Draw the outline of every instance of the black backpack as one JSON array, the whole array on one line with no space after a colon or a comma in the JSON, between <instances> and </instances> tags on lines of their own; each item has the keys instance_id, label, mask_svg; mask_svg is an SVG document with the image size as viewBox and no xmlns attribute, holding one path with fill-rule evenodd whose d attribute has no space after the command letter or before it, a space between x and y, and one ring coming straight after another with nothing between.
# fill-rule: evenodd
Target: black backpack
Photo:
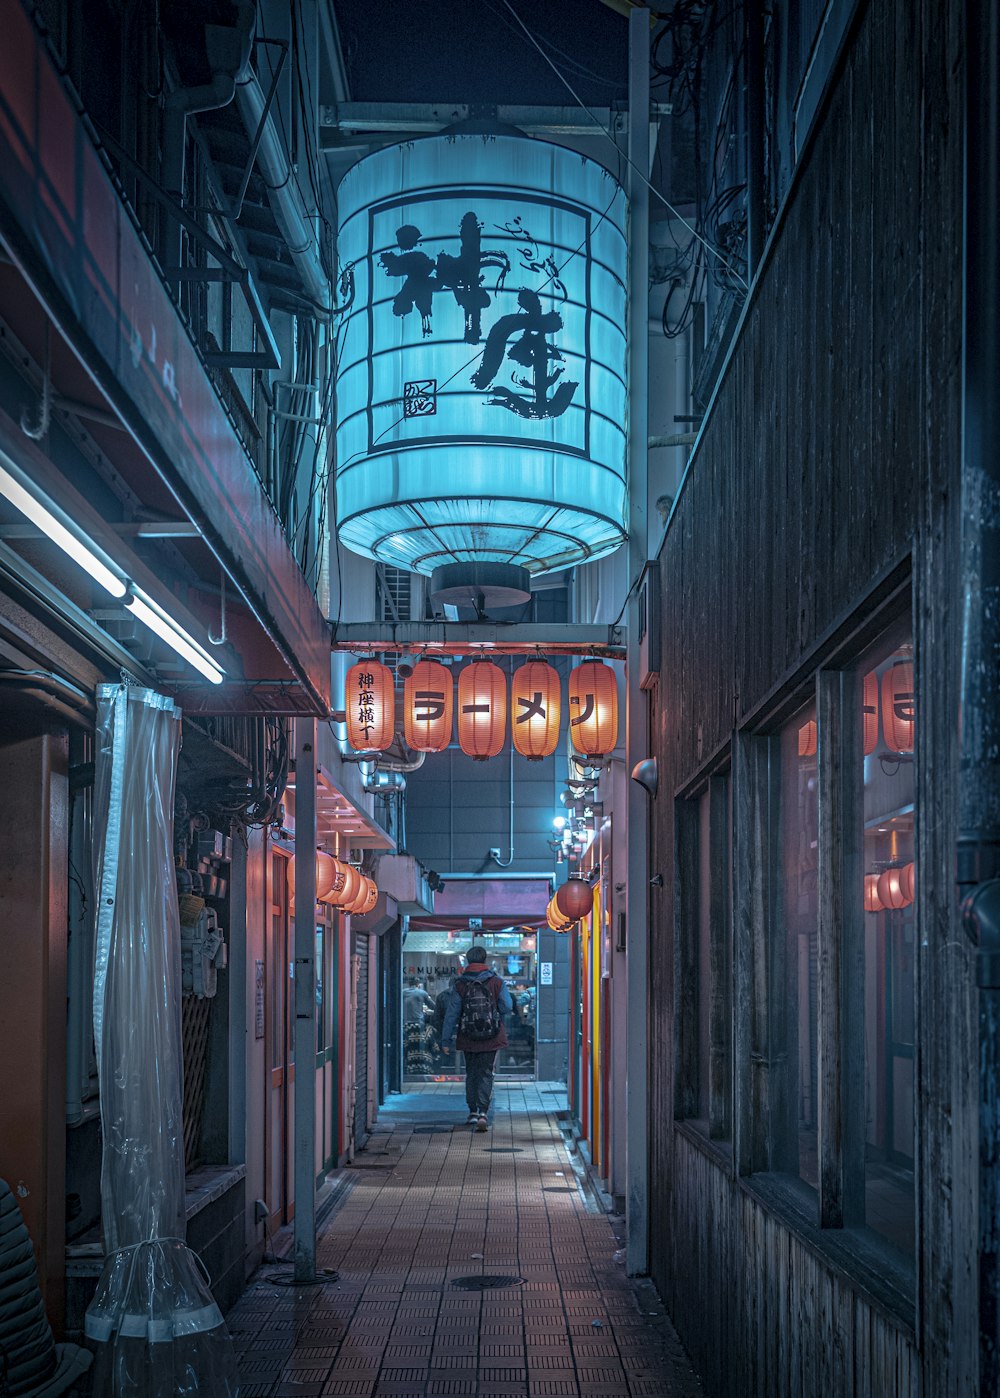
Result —
<instances>
[{"instance_id":1,"label":"black backpack","mask_svg":"<svg viewBox=\"0 0 1000 1398\"><path fill-rule=\"evenodd\" d=\"M490 981L470 980L464 982L463 1004L459 1024L459 1033L469 1041L483 1043L492 1040L500 1032L501 1020L497 999L490 991Z\"/></svg>"}]
</instances>

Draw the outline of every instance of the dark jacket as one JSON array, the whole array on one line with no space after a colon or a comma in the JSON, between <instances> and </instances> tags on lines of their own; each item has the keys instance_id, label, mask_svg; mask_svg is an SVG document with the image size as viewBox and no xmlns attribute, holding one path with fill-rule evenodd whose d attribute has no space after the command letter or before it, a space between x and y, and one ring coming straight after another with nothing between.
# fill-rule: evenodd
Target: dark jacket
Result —
<instances>
[{"instance_id":1,"label":"dark jacket","mask_svg":"<svg viewBox=\"0 0 1000 1398\"><path fill-rule=\"evenodd\" d=\"M509 991L500 978L494 971L487 967L479 970L466 969L456 981L447 1008L441 1038L442 1045L448 1045L455 1041L462 1005L462 984L477 980L489 982L489 990L497 999L501 1015L510 1013L513 1007ZM507 1046L508 1042L505 1026L501 1020L499 1033L491 1040L484 1042L467 1040L459 1032L456 1047L465 1052L488 1052Z\"/></svg>"}]
</instances>

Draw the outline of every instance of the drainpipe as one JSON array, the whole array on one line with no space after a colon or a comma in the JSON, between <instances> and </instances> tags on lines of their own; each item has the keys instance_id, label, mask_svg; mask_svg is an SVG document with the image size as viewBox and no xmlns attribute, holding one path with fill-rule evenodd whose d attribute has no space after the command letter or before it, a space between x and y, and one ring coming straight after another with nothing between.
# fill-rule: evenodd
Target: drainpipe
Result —
<instances>
[{"instance_id":1,"label":"drainpipe","mask_svg":"<svg viewBox=\"0 0 1000 1398\"><path fill-rule=\"evenodd\" d=\"M248 61L236 79L236 103L250 138L254 139L259 134L257 162L266 184L273 213L310 298L323 316L329 314L331 303L331 282L323 267L319 246L296 179L270 113L262 123L266 105L266 97Z\"/></svg>"},{"instance_id":2,"label":"drainpipe","mask_svg":"<svg viewBox=\"0 0 1000 1398\"><path fill-rule=\"evenodd\" d=\"M244 70L249 60L256 20L256 6L249 0L236 0L237 20L232 28L215 25L205 25L205 48L211 74L209 83L176 89L165 99L163 117L163 158L162 175L164 188L182 205L183 201L187 117L192 114L223 108L232 102L236 89L236 74ZM177 220L171 218L169 241L165 256L168 275L180 266L181 226Z\"/></svg>"},{"instance_id":3,"label":"drainpipe","mask_svg":"<svg viewBox=\"0 0 1000 1398\"><path fill-rule=\"evenodd\" d=\"M1000 414L1000 339L995 318L982 312L1000 298L1000 261L997 244L1000 203L1000 14L992 0L967 0L964 223L964 399L960 561L963 605L958 866L964 926L977 948L979 1108L979 1392L983 1395L1000 1393L1000 1117L997 1088L1000 1078L1000 704Z\"/></svg>"}]
</instances>

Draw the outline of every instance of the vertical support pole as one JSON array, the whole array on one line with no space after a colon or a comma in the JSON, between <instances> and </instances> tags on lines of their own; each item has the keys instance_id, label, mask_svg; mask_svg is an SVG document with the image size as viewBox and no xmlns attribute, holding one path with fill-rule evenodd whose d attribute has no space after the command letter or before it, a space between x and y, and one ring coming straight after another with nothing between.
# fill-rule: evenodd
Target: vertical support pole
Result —
<instances>
[{"instance_id":1,"label":"vertical support pole","mask_svg":"<svg viewBox=\"0 0 1000 1398\"><path fill-rule=\"evenodd\" d=\"M1000 685L1000 452L1000 336L995 317L982 312L1000 293L1000 256L997 245L1000 199L1000 14L991 0L967 0L966 63L964 247L964 401L961 503L961 579L963 607L962 683L959 723L961 736L957 880L964 895L964 926L977 946L979 1069L979 1392L983 1395L1000 1392L1000 1117L997 1084L1000 1074L1000 710L996 698Z\"/></svg>"},{"instance_id":2,"label":"vertical support pole","mask_svg":"<svg viewBox=\"0 0 1000 1398\"><path fill-rule=\"evenodd\" d=\"M229 1102L228 1159L231 1164L247 1163L247 998L249 991L247 948L248 921L247 916L247 875L248 851L242 840L236 836L233 841L230 869L230 914L227 981L229 1000Z\"/></svg>"},{"instance_id":3,"label":"vertical support pole","mask_svg":"<svg viewBox=\"0 0 1000 1398\"><path fill-rule=\"evenodd\" d=\"M638 6L629 15L629 351L629 539L628 576L631 582L639 577L647 556L648 432L648 270L649 210L647 177L649 169L650 52L650 12ZM649 1143L648 985L649 815L647 794L637 783L629 781L627 801L627 969L628 1003L626 1062L626 1181L627 1273L641 1276L649 1271L649 1237L648 1214ZM638 596L631 597L628 615L626 709L626 768L630 773L636 763L648 756L647 697L639 687Z\"/></svg>"},{"instance_id":4,"label":"vertical support pole","mask_svg":"<svg viewBox=\"0 0 1000 1398\"><path fill-rule=\"evenodd\" d=\"M316 1156L315 1085L316 1072L315 983L316 787L315 718L296 718L295 860L294 975L295 1029L294 1167L295 1207L293 1244L295 1282L304 1283L314 1280L316 1267L315 1199Z\"/></svg>"}]
</instances>

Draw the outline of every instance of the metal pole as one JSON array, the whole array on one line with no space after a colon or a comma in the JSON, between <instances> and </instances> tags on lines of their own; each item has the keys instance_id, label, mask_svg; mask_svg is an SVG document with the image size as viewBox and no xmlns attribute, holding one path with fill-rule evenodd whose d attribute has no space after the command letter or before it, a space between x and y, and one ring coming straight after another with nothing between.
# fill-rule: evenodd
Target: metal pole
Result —
<instances>
[{"instance_id":1,"label":"metal pole","mask_svg":"<svg viewBox=\"0 0 1000 1398\"><path fill-rule=\"evenodd\" d=\"M294 1279L296 1283L314 1282L316 1273L315 1178L316 1131L315 1125L316 1037L315 971L316 840L316 785L315 718L296 718L296 727L294 980L295 1025L294 1170L295 1204L294 1227Z\"/></svg>"},{"instance_id":2,"label":"metal pole","mask_svg":"<svg viewBox=\"0 0 1000 1398\"><path fill-rule=\"evenodd\" d=\"M965 928L977 945L977 983L979 990L979 1389L982 1396L1000 1393L1000 1116L996 1094L1000 1073L1000 703L1000 437L1000 343L995 316L983 309L995 306L1000 295L1000 260L997 246L1000 203L1000 14L992 0L967 0L965 152L964 379L963 463L961 496L963 624L958 869Z\"/></svg>"},{"instance_id":3,"label":"metal pole","mask_svg":"<svg viewBox=\"0 0 1000 1398\"><path fill-rule=\"evenodd\" d=\"M648 331L649 191L650 17L648 9L637 6L629 15L629 324L629 519L628 578L635 584L647 559L648 434ZM648 1273L648 1031L647 1020L648 964L648 797L636 782L629 782L626 813L627 871L626 1227L627 1231L626 1263L630 1276ZM638 589L631 599L628 618L626 706L626 771L648 755L647 698L639 686Z\"/></svg>"}]
</instances>

